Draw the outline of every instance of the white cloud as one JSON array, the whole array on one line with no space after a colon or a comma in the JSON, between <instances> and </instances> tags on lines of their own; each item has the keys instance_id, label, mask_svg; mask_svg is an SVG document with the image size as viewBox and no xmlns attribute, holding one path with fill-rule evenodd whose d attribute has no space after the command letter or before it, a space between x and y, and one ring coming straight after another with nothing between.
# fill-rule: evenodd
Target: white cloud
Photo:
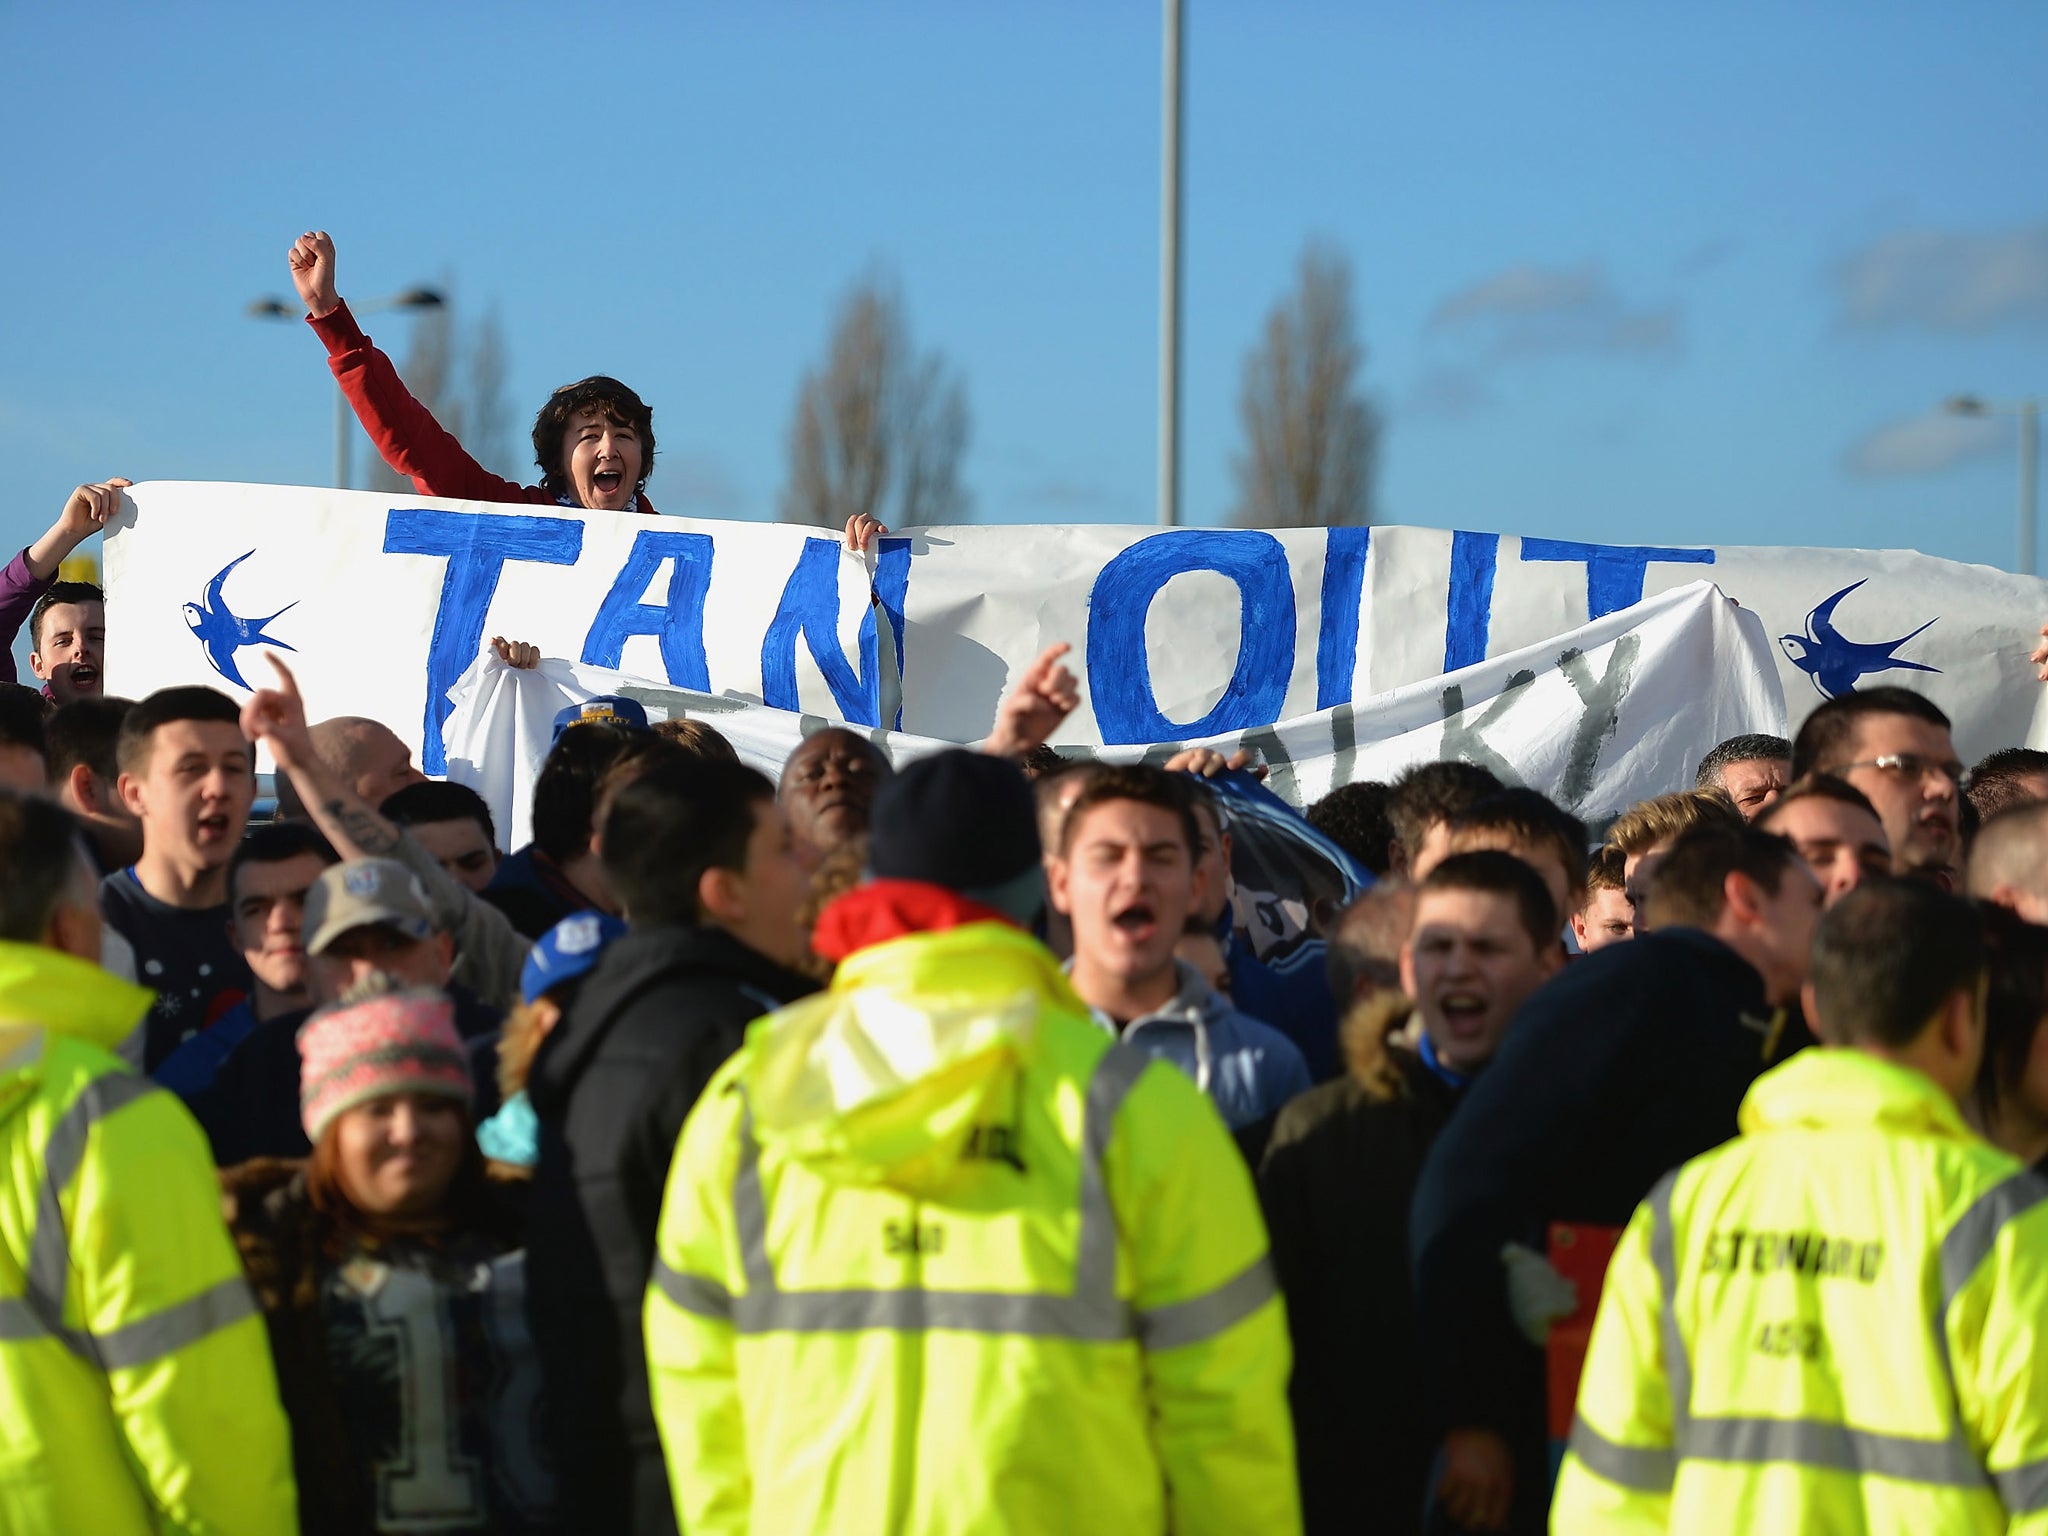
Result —
<instances>
[{"instance_id":1,"label":"white cloud","mask_svg":"<svg viewBox=\"0 0 2048 1536\"><path fill-rule=\"evenodd\" d=\"M1931 473L1995 453L2006 445L2008 430L2000 420L1938 413L1907 418L1878 426L1849 448L1844 459L1845 466L1854 476L1884 478Z\"/></svg>"},{"instance_id":2,"label":"white cloud","mask_svg":"<svg viewBox=\"0 0 2048 1536\"><path fill-rule=\"evenodd\" d=\"M1496 402L1492 391L1480 375L1465 368L1443 367L1429 369L1418 378L1406 397L1405 406L1408 411L1419 416L1446 418L1464 418L1492 407Z\"/></svg>"},{"instance_id":3,"label":"white cloud","mask_svg":"<svg viewBox=\"0 0 2048 1536\"><path fill-rule=\"evenodd\" d=\"M1598 263L1575 267L1550 268L1526 264L1506 268L1449 295L1435 307L1428 328L1469 338L1494 358L1578 352L1644 356L1676 353L1682 345L1682 327L1677 306L1631 308L1624 303Z\"/></svg>"},{"instance_id":4,"label":"white cloud","mask_svg":"<svg viewBox=\"0 0 2048 1536\"><path fill-rule=\"evenodd\" d=\"M1833 276L1840 300L1839 323L1852 328L1921 328L1939 331L1977 333L2008 324L2048 320L2048 225L2002 231L1967 232L1924 229L1895 231L1839 262Z\"/></svg>"}]
</instances>

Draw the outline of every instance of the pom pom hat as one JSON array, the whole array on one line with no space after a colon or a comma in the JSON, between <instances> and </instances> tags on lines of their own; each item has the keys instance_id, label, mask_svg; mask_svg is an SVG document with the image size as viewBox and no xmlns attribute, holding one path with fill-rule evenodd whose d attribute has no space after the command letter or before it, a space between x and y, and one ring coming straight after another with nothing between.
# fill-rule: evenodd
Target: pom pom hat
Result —
<instances>
[{"instance_id":1,"label":"pom pom hat","mask_svg":"<svg viewBox=\"0 0 2048 1536\"><path fill-rule=\"evenodd\" d=\"M308 1139L317 1144L323 1132L341 1112L380 1097L404 1092L444 1096L469 1109L474 1097L466 1054L454 1023L454 1005L444 994L424 989L392 993L317 1011L300 1030L297 1037L301 1060L301 1116Z\"/></svg>"}]
</instances>

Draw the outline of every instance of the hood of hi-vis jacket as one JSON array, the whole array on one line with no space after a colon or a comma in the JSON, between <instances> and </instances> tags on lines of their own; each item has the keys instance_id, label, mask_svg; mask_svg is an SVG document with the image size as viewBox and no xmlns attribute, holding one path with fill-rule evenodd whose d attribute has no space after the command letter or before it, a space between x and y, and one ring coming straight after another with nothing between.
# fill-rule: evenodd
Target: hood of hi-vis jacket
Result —
<instances>
[{"instance_id":1,"label":"hood of hi-vis jacket","mask_svg":"<svg viewBox=\"0 0 2048 1536\"><path fill-rule=\"evenodd\" d=\"M1738 1123L1743 1134L1849 1126L1896 1133L1977 1140L1955 1103L1926 1076L1858 1051L1811 1047L1756 1080L1738 1111Z\"/></svg>"},{"instance_id":2,"label":"hood of hi-vis jacket","mask_svg":"<svg viewBox=\"0 0 2048 1536\"><path fill-rule=\"evenodd\" d=\"M29 1024L114 1052L146 1015L155 995L149 990L115 978L93 964L41 945L0 941L0 1027Z\"/></svg>"},{"instance_id":3,"label":"hood of hi-vis jacket","mask_svg":"<svg viewBox=\"0 0 2048 1536\"><path fill-rule=\"evenodd\" d=\"M1006 922L974 921L936 932L911 933L860 948L841 962L830 990L788 1006L750 1030L751 1060L743 1078L760 1143L776 1144L833 1183L891 1187L908 1194L930 1194L949 1183L978 1117L1033 1049L1041 1009L1050 1006L1083 1018L1087 1012L1042 944Z\"/></svg>"}]
</instances>

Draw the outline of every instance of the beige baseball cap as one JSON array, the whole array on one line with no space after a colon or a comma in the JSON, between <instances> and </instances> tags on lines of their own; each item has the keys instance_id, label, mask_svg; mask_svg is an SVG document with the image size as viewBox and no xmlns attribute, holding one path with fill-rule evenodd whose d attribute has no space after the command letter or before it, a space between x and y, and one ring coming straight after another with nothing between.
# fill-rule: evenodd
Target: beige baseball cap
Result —
<instances>
[{"instance_id":1,"label":"beige baseball cap","mask_svg":"<svg viewBox=\"0 0 2048 1536\"><path fill-rule=\"evenodd\" d=\"M308 954L320 954L344 933L367 926L388 926L416 940L428 939L439 929L422 882L403 864L393 859L367 858L346 861L326 868L306 893L303 922L304 946Z\"/></svg>"}]
</instances>

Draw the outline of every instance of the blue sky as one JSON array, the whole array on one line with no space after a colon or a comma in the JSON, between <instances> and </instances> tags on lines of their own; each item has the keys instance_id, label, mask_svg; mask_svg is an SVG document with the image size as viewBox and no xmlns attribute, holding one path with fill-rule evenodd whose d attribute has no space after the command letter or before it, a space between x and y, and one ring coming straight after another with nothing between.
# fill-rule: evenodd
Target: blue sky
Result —
<instances>
[{"instance_id":1,"label":"blue sky","mask_svg":"<svg viewBox=\"0 0 2048 1536\"><path fill-rule=\"evenodd\" d=\"M249 299L290 291L283 252L301 229L335 232L344 297L451 278L464 315L495 305L510 341L516 435L552 386L595 370L627 378L654 404L662 455L649 494L666 512L772 517L798 376L822 352L834 304L864 271L895 273L919 344L939 348L966 378L975 426L965 477L984 521L1149 521L1154 514L1159 17L1154 3L942 5L0 6L0 117L11 152L0 241L0 449L15 466L0 538L16 548L52 519L72 483L109 476L325 483L331 385L311 335L242 317ZM1897 545L2005 565L2012 549L2013 429L1930 414L1945 395L2048 392L2047 8L2027 5L1260 4L1189 0L1185 493L1189 521L1219 521L1231 501L1240 361L1311 236L1335 242L1353 261L1370 390L1388 420L1378 495L1381 520L1609 541ZM406 321L385 315L370 329L402 356Z\"/></svg>"}]
</instances>

